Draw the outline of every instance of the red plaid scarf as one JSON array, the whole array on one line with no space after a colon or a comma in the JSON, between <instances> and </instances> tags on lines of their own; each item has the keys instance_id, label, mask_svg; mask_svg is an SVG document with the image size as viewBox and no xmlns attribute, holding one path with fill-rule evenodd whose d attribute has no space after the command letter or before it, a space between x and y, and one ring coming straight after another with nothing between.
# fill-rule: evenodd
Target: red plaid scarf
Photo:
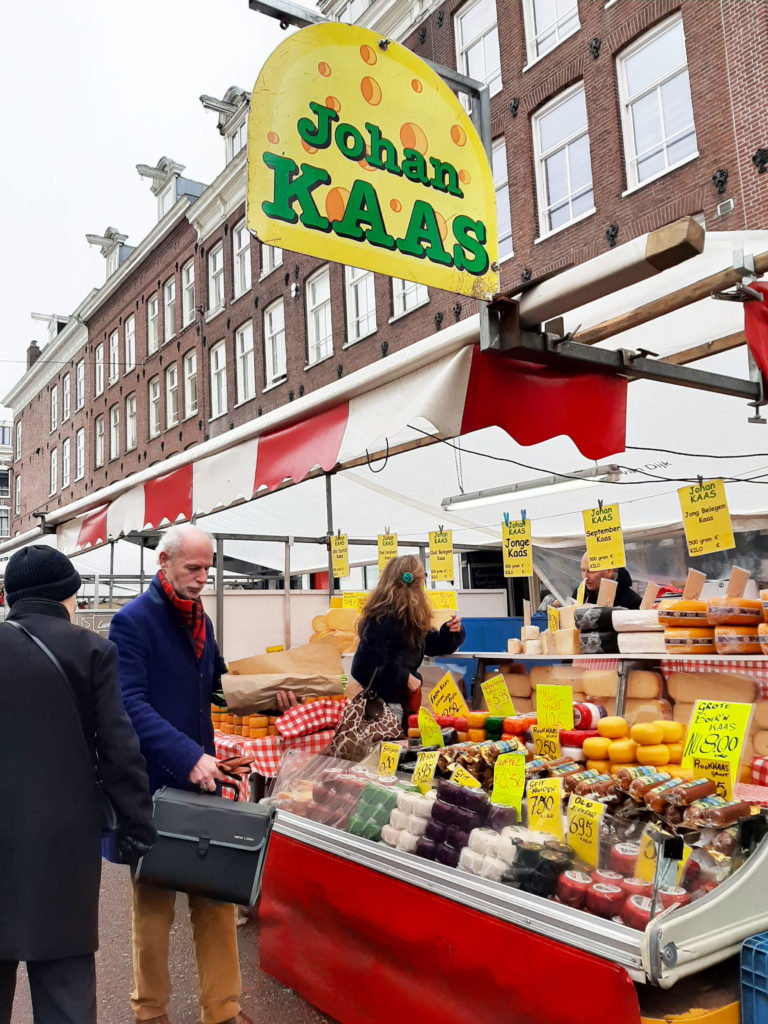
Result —
<instances>
[{"instance_id":1,"label":"red plaid scarf","mask_svg":"<svg viewBox=\"0 0 768 1024\"><path fill-rule=\"evenodd\" d=\"M190 632L195 650L195 656L199 660L203 652L205 641L205 616L202 605L199 599L193 601L180 598L174 591L172 586L165 576L161 568L156 575L165 594Z\"/></svg>"}]
</instances>

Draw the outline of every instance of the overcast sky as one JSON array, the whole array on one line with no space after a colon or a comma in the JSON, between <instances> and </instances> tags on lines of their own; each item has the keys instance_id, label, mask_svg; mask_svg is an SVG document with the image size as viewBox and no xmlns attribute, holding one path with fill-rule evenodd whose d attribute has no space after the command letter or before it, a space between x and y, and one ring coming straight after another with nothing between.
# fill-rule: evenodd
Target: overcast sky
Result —
<instances>
[{"instance_id":1,"label":"overcast sky","mask_svg":"<svg viewBox=\"0 0 768 1024\"><path fill-rule=\"evenodd\" d=\"M217 115L201 107L200 94L222 97L231 84L251 91L264 60L286 35L275 20L249 11L248 0L39 0L11 5L4 16L4 51L0 69L5 156L1 165L3 206L2 273L3 320L0 347L0 401L24 373L26 349L32 339L47 342L47 325L30 320L30 312L69 315L91 289L105 281L105 262L98 248L87 245L85 233L102 234L109 225L128 236L128 244L137 245L156 220L156 200L134 166L139 163L155 165L163 155L185 165L185 176L209 184L224 166L224 142L217 129ZM304 0L303 6L314 8L313 0Z\"/></svg>"}]
</instances>

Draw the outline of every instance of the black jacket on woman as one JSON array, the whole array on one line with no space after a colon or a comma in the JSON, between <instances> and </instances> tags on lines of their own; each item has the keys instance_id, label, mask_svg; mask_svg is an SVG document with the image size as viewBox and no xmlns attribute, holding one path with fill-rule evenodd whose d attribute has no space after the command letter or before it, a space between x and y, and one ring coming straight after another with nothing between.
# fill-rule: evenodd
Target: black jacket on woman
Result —
<instances>
[{"instance_id":1,"label":"black jacket on woman","mask_svg":"<svg viewBox=\"0 0 768 1024\"><path fill-rule=\"evenodd\" d=\"M439 630L429 630L421 644L412 647L406 643L401 625L395 616L386 616L378 620L370 619L366 624L352 663L351 676L362 686L366 688L372 679L373 690L388 703L397 703L407 707L408 693L407 681L410 674L418 676L418 670L425 656L438 657L453 654L465 639L464 627L453 633L444 623Z\"/></svg>"},{"instance_id":2,"label":"black jacket on woman","mask_svg":"<svg viewBox=\"0 0 768 1024\"><path fill-rule=\"evenodd\" d=\"M118 685L116 649L112 643L70 622L66 608L56 601L32 598L15 601L10 615L46 644L62 665L76 696L77 707L56 668L28 637L7 623L0 623L0 863L0 960L26 961L56 959L87 954L98 949L98 907L101 867L102 798L96 782L94 751L98 756L103 789L113 803L122 832L146 844L154 837L148 781L136 735L123 709ZM87 748L81 721L92 749Z\"/></svg>"}]
</instances>

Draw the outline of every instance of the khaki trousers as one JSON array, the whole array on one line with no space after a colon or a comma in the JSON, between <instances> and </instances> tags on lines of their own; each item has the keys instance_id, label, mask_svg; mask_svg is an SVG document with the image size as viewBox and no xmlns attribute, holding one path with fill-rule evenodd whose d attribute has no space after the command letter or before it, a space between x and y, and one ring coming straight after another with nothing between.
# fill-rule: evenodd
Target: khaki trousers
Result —
<instances>
[{"instance_id":1,"label":"khaki trousers","mask_svg":"<svg viewBox=\"0 0 768 1024\"><path fill-rule=\"evenodd\" d=\"M201 1024L218 1024L236 1015L240 1009L239 999L242 991L236 935L236 914L234 905L214 901L189 894L188 901L200 991ZM133 900L132 909L132 937L134 989L131 995L131 1007L137 1021L146 1021L166 1013L171 990L171 982L168 964L169 938L174 917L176 892L136 882L132 877Z\"/></svg>"}]
</instances>

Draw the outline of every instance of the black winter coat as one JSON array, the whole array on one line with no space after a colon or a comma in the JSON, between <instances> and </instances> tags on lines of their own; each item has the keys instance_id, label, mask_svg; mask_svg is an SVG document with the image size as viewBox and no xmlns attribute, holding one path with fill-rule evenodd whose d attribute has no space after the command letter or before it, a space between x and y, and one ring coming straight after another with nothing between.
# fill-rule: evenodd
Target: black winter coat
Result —
<instances>
[{"instance_id":1,"label":"black winter coat","mask_svg":"<svg viewBox=\"0 0 768 1024\"><path fill-rule=\"evenodd\" d=\"M425 656L434 657L450 655L458 649L466 637L463 626L458 632L451 632L444 623L439 630L432 630L426 634L424 642L413 647L406 644L400 622L394 616L387 616L379 620L369 620L366 624L351 666L351 676L364 688L373 680L373 690L388 703L399 703L406 707L408 696L407 680L410 673L418 677L418 670Z\"/></svg>"},{"instance_id":2,"label":"black winter coat","mask_svg":"<svg viewBox=\"0 0 768 1024\"><path fill-rule=\"evenodd\" d=\"M101 866L102 797L97 786L93 753L88 752L80 721L98 756L103 787L115 808L122 831L148 844L154 836L148 782L137 738L124 711L117 682L117 660L114 644L70 622L65 606L50 600L25 599L15 602L10 615L45 643L62 664L77 698L77 708L57 670L29 638L6 623L0 623L0 662L5 666L0 681L0 960L48 960L86 954L98 949L98 906Z\"/></svg>"}]
</instances>

